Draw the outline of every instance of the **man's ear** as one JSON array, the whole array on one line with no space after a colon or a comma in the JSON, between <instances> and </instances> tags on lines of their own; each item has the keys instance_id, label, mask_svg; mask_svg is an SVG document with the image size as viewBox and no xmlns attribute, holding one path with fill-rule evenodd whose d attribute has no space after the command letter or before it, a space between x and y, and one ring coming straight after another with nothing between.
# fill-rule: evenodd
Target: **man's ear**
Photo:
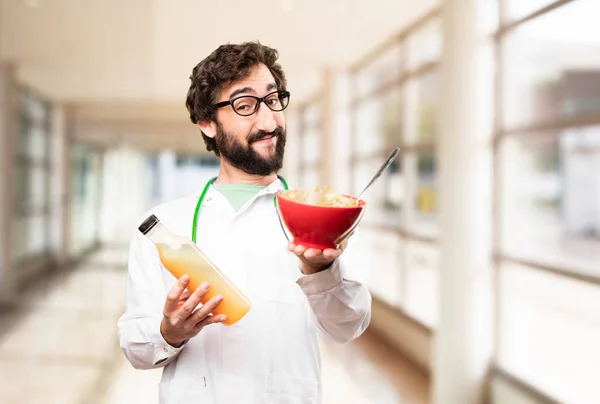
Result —
<instances>
[{"instance_id":1,"label":"man's ear","mask_svg":"<svg viewBox=\"0 0 600 404\"><path fill-rule=\"evenodd\" d=\"M211 138L215 138L217 131L217 127L215 122L210 120L206 121L198 122L197 124L202 132L207 136Z\"/></svg>"}]
</instances>

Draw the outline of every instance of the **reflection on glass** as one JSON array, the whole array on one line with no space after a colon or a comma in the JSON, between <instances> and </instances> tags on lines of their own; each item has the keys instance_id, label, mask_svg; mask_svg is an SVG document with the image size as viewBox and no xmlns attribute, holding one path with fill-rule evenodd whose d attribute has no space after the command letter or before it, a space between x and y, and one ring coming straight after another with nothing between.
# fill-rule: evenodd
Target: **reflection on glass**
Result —
<instances>
[{"instance_id":1,"label":"reflection on glass","mask_svg":"<svg viewBox=\"0 0 600 404\"><path fill-rule=\"evenodd\" d=\"M399 156L373 185L369 188L363 196L368 205L364 220L369 223L385 226L400 226L401 220L405 197L405 188L404 177L401 171L401 161ZM368 160L364 162L359 162L356 166L355 176L354 193L359 194L382 164L383 159L379 161Z\"/></svg>"},{"instance_id":2,"label":"reflection on glass","mask_svg":"<svg viewBox=\"0 0 600 404\"><path fill-rule=\"evenodd\" d=\"M49 201L48 195L49 181L47 170L47 167L36 165L30 167L30 179L29 200L31 207L41 208L47 205Z\"/></svg>"},{"instance_id":3,"label":"reflection on glass","mask_svg":"<svg viewBox=\"0 0 600 404\"><path fill-rule=\"evenodd\" d=\"M438 192L437 177L436 156L432 151L431 153L419 154L416 160L416 179L413 203L414 209L414 221L410 224L410 229L419 233L429 235L435 235L437 232L437 216Z\"/></svg>"},{"instance_id":4,"label":"reflection on glass","mask_svg":"<svg viewBox=\"0 0 600 404\"><path fill-rule=\"evenodd\" d=\"M359 70L356 76L356 88L358 97L368 94L383 84L388 83L398 78L400 74L405 68L402 53L402 45L399 43L391 47L384 53L371 62L366 66Z\"/></svg>"},{"instance_id":5,"label":"reflection on glass","mask_svg":"<svg viewBox=\"0 0 600 404\"><path fill-rule=\"evenodd\" d=\"M405 123L405 129L406 133L405 140L408 143L433 143L437 139L439 87L438 76L437 72L430 72L409 81L405 93L405 101L407 108L407 119Z\"/></svg>"},{"instance_id":6,"label":"reflection on glass","mask_svg":"<svg viewBox=\"0 0 600 404\"><path fill-rule=\"evenodd\" d=\"M77 256L92 245L97 239L99 228L98 218L99 205L99 195L101 183L100 162L100 153L94 149L90 149L81 145L76 145L71 150L71 188L73 197L70 206L70 212L71 236L69 240L68 252L70 256Z\"/></svg>"},{"instance_id":7,"label":"reflection on glass","mask_svg":"<svg viewBox=\"0 0 600 404\"><path fill-rule=\"evenodd\" d=\"M15 177L16 180L14 185L15 193L15 198L16 214L20 215L24 214L27 210L28 200L29 184L30 182L28 170L26 165L17 163L15 169L16 176Z\"/></svg>"},{"instance_id":8,"label":"reflection on glass","mask_svg":"<svg viewBox=\"0 0 600 404\"><path fill-rule=\"evenodd\" d=\"M32 160L37 161L43 161L48 159L48 155L49 153L48 148L49 138L50 134L43 129L45 128L41 125L31 125L28 136L28 150L27 154Z\"/></svg>"},{"instance_id":9,"label":"reflection on glass","mask_svg":"<svg viewBox=\"0 0 600 404\"><path fill-rule=\"evenodd\" d=\"M572 2L536 19L525 23L506 36L504 43L505 55L502 66L505 70L503 88L504 126L508 128L556 118L578 116L600 112L600 26L597 22L597 17L600 13L600 2L593 0L581 0ZM514 0L515 3L532 3L528 1Z\"/></svg>"},{"instance_id":10,"label":"reflection on glass","mask_svg":"<svg viewBox=\"0 0 600 404\"><path fill-rule=\"evenodd\" d=\"M420 30L409 37L408 41L409 57L409 61L411 69L414 69L426 63L436 61L440 59L442 48L442 38L439 20L436 19L432 21Z\"/></svg>"},{"instance_id":11,"label":"reflection on glass","mask_svg":"<svg viewBox=\"0 0 600 404\"><path fill-rule=\"evenodd\" d=\"M383 147L385 152L391 151L396 146L400 143L402 132L403 108L401 90L393 89L385 95L364 100L357 109L356 113L355 122L356 133L355 154L358 156L372 156L374 153L381 152Z\"/></svg>"},{"instance_id":12,"label":"reflection on glass","mask_svg":"<svg viewBox=\"0 0 600 404\"><path fill-rule=\"evenodd\" d=\"M417 81L418 91L418 131L418 140L422 142L431 142L435 140L437 136L438 90L439 91L438 77L437 73L429 73Z\"/></svg>"},{"instance_id":13,"label":"reflection on glass","mask_svg":"<svg viewBox=\"0 0 600 404\"><path fill-rule=\"evenodd\" d=\"M600 287L520 266L504 264L500 269L499 324L499 346L498 357L500 366L540 390L546 392L559 402L570 403L582 403L595 402L600 393L598 378L600 370Z\"/></svg>"},{"instance_id":14,"label":"reflection on glass","mask_svg":"<svg viewBox=\"0 0 600 404\"><path fill-rule=\"evenodd\" d=\"M431 246L413 241L409 241L406 248L405 289L406 296L404 302L406 311L425 324L433 328L436 326L438 318L438 305L439 297L438 293L439 271L438 267L439 263L439 251L435 248Z\"/></svg>"},{"instance_id":15,"label":"reflection on glass","mask_svg":"<svg viewBox=\"0 0 600 404\"><path fill-rule=\"evenodd\" d=\"M501 194L502 230L502 250L508 254L585 271L600 273L600 126L568 130L553 135L547 133L519 138L509 138L503 144L501 150L502 174L503 178Z\"/></svg>"},{"instance_id":16,"label":"reflection on glass","mask_svg":"<svg viewBox=\"0 0 600 404\"><path fill-rule=\"evenodd\" d=\"M404 116L405 110L403 103L404 99L402 90L396 88L389 91L384 98L384 105L382 113L382 118L380 130L383 138L383 144L384 152L387 156L394 148L400 144L402 137Z\"/></svg>"},{"instance_id":17,"label":"reflection on glass","mask_svg":"<svg viewBox=\"0 0 600 404\"><path fill-rule=\"evenodd\" d=\"M34 211L38 212L48 205L49 199L48 171L46 167L39 165L29 165L22 163L18 163L15 168L17 181L15 185L16 214L21 216L29 214Z\"/></svg>"},{"instance_id":18,"label":"reflection on glass","mask_svg":"<svg viewBox=\"0 0 600 404\"><path fill-rule=\"evenodd\" d=\"M39 102L29 101L22 101L21 106L19 124L19 134L17 142L17 154L31 161L41 162L48 159L49 150L48 150L50 134L48 130L48 118L49 110L44 107ZM29 100L29 98L23 98L23 100Z\"/></svg>"},{"instance_id":19,"label":"reflection on glass","mask_svg":"<svg viewBox=\"0 0 600 404\"><path fill-rule=\"evenodd\" d=\"M18 137L16 141L16 149L14 186L15 206L13 214L13 224L11 258L14 263L47 252L49 245L49 217L47 211L49 203L49 184L50 178L49 163L49 116L50 110L47 104L24 92L19 92L19 120Z\"/></svg>"}]
</instances>

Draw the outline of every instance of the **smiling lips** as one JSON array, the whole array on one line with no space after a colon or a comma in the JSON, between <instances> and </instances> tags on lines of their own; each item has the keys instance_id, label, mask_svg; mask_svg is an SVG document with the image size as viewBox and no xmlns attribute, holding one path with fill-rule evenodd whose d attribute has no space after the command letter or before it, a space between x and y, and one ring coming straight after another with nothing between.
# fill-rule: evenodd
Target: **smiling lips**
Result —
<instances>
[{"instance_id":1,"label":"smiling lips","mask_svg":"<svg viewBox=\"0 0 600 404\"><path fill-rule=\"evenodd\" d=\"M271 139L272 139L276 136L274 135L268 135L270 136L266 136L259 139L251 142L252 143L269 143Z\"/></svg>"}]
</instances>

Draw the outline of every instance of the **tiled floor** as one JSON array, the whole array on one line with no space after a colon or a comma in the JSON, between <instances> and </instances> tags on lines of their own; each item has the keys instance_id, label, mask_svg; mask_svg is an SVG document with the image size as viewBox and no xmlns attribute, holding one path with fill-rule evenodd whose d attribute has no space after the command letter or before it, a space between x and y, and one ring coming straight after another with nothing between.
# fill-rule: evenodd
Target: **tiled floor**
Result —
<instances>
[{"instance_id":1,"label":"tiled floor","mask_svg":"<svg viewBox=\"0 0 600 404\"><path fill-rule=\"evenodd\" d=\"M122 356L116 340L116 320L122 311L123 305L126 254L124 250L101 250L78 268L46 282L42 282L21 295L18 304L19 309L0 315L0 404L157 404L157 386L161 370L143 371L134 370ZM344 346L322 341L324 397L325 404L341 403L352 404L372 403L391 404L424 404L428 402L427 380L400 357L369 333L355 341Z\"/></svg>"}]
</instances>

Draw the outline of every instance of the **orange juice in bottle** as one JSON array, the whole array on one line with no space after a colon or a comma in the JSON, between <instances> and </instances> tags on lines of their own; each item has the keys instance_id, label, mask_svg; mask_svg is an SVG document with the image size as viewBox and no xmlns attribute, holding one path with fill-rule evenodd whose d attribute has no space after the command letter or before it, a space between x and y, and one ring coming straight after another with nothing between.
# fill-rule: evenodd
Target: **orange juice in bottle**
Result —
<instances>
[{"instance_id":1,"label":"orange juice in bottle","mask_svg":"<svg viewBox=\"0 0 600 404\"><path fill-rule=\"evenodd\" d=\"M186 238L171 233L159 220L155 215L150 215L139 227L139 231L150 239L157 247L161 261L165 268L178 279L186 273L190 279L187 288L191 294L204 282L210 283L210 288L202 300L202 305L218 294L223 295L223 300L213 312L214 315L224 314L228 317L222 324L233 325L243 318L250 309L251 305L246 297L209 259L197 245Z\"/></svg>"}]
</instances>

